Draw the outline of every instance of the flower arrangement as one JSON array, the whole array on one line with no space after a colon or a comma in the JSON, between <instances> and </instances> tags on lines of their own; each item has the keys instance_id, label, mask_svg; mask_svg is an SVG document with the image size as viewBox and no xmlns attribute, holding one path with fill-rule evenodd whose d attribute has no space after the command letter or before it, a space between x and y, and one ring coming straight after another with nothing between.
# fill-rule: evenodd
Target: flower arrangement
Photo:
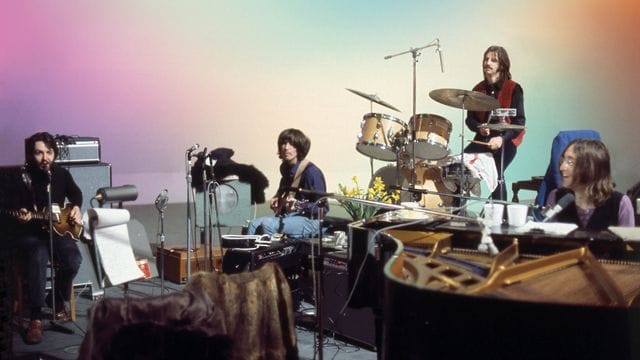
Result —
<instances>
[{"instance_id":1,"label":"flower arrangement","mask_svg":"<svg viewBox=\"0 0 640 360\"><path fill-rule=\"evenodd\" d=\"M400 192L397 190L391 192L387 192L385 188L385 184L381 177L375 177L372 186L365 190L361 189L357 178L355 175L352 179L355 186L352 188L348 188L342 184L338 184L340 195L354 198L374 201L386 203L394 203L398 201L400 197ZM363 204L355 201L341 200L340 204L354 220L366 219L374 215L379 209L378 207Z\"/></svg>"}]
</instances>

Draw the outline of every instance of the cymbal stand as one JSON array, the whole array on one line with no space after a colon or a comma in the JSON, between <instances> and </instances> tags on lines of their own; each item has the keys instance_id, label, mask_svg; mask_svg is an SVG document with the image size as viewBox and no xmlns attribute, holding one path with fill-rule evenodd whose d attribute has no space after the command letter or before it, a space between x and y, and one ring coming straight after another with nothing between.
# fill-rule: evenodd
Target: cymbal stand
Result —
<instances>
[{"instance_id":1,"label":"cymbal stand","mask_svg":"<svg viewBox=\"0 0 640 360\"><path fill-rule=\"evenodd\" d=\"M505 189L504 170L504 151L505 145L504 140L501 148L500 175L498 183L500 194L500 198L501 200L507 196L504 193ZM499 119L499 123L507 123L506 116L516 116L516 109L506 108L508 109L497 109L491 112L498 114L496 115Z\"/></svg>"},{"instance_id":2,"label":"cymbal stand","mask_svg":"<svg viewBox=\"0 0 640 360\"><path fill-rule=\"evenodd\" d=\"M418 61L418 57L421 55L420 50L431 47L435 47L439 46L439 39L436 39L427 45L416 48L411 48L407 51L402 52L386 56L383 58L386 60L402 55L411 53L412 57L412 115L411 120L415 119L416 111L416 65ZM416 137L415 124L412 125L410 120L410 129L409 129L411 145L411 162L410 167L412 172L410 183L411 187L414 187L415 183L416 175L414 170L416 161L415 154L415 141Z\"/></svg>"},{"instance_id":3,"label":"cymbal stand","mask_svg":"<svg viewBox=\"0 0 640 360\"><path fill-rule=\"evenodd\" d=\"M466 95L463 95L461 113L461 161L460 159L461 164L459 168L459 173L460 185L459 192L461 201L460 205L466 214L466 207L463 207L464 195L465 195L466 177L465 166L466 168L464 151L465 147L465 109Z\"/></svg>"}]
</instances>

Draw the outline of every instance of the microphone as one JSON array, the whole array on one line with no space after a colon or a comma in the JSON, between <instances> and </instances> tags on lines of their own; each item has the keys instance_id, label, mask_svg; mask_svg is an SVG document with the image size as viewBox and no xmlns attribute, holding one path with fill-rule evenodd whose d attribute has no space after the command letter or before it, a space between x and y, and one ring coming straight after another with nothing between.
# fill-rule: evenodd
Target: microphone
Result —
<instances>
[{"instance_id":1,"label":"microphone","mask_svg":"<svg viewBox=\"0 0 640 360\"><path fill-rule=\"evenodd\" d=\"M443 73L445 72L444 67L443 56L442 52L443 52L441 47L440 44L439 39L438 41L436 51L439 55L440 64L441 68L441 72Z\"/></svg>"},{"instance_id":2,"label":"microphone","mask_svg":"<svg viewBox=\"0 0 640 360\"><path fill-rule=\"evenodd\" d=\"M155 203L156 208L160 211L164 210L166 207L169 199L168 196L168 191L167 189L163 189L156 198Z\"/></svg>"},{"instance_id":3,"label":"microphone","mask_svg":"<svg viewBox=\"0 0 640 360\"><path fill-rule=\"evenodd\" d=\"M544 218L542 222L546 222L564 210L568 206L575 201L575 195L572 193L568 193L562 197L553 208L550 209L544 214Z\"/></svg>"},{"instance_id":4,"label":"microphone","mask_svg":"<svg viewBox=\"0 0 640 360\"><path fill-rule=\"evenodd\" d=\"M199 148L199 144L197 143L196 143L188 149L187 148L186 153L190 154L194 151Z\"/></svg>"}]
</instances>

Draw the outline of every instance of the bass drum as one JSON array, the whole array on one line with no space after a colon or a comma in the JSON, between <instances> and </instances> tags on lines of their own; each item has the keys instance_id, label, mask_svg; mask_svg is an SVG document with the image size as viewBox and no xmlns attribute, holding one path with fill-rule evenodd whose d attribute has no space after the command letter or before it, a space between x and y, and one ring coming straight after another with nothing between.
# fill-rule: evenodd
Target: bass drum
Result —
<instances>
[{"instance_id":1,"label":"bass drum","mask_svg":"<svg viewBox=\"0 0 640 360\"><path fill-rule=\"evenodd\" d=\"M452 193L443 180L441 167L428 164L425 162L418 162L415 171L415 188L445 194ZM422 194L419 203L420 206L428 209L443 210L451 208L454 203L452 196L432 194ZM412 180L412 171L409 167L403 166L401 170L403 175L410 184Z\"/></svg>"}]
</instances>

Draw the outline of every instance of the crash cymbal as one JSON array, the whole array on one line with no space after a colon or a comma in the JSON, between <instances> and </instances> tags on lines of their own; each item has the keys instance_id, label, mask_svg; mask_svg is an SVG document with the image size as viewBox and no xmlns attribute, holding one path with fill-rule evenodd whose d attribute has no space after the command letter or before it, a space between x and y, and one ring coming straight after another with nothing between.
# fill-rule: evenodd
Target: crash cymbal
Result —
<instances>
[{"instance_id":1,"label":"crash cymbal","mask_svg":"<svg viewBox=\"0 0 640 360\"><path fill-rule=\"evenodd\" d=\"M345 89L368 100L376 103L396 111L401 112L400 110L396 108L392 105L380 99L377 95L373 94L366 94L357 90L347 88Z\"/></svg>"},{"instance_id":2,"label":"crash cymbal","mask_svg":"<svg viewBox=\"0 0 640 360\"><path fill-rule=\"evenodd\" d=\"M489 111L499 107L499 103L498 100L492 97L476 91L472 91L456 89L439 89L430 91L429 95L432 99L443 104L458 108L474 111Z\"/></svg>"},{"instance_id":3,"label":"crash cymbal","mask_svg":"<svg viewBox=\"0 0 640 360\"><path fill-rule=\"evenodd\" d=\"M524 130L525 126L524 125L520 125L505 123L495 123L493 124L483 124L478 127L483 128L487 128L491 130L497 131L516 130Z\"/></svg>"}]
</instances>

